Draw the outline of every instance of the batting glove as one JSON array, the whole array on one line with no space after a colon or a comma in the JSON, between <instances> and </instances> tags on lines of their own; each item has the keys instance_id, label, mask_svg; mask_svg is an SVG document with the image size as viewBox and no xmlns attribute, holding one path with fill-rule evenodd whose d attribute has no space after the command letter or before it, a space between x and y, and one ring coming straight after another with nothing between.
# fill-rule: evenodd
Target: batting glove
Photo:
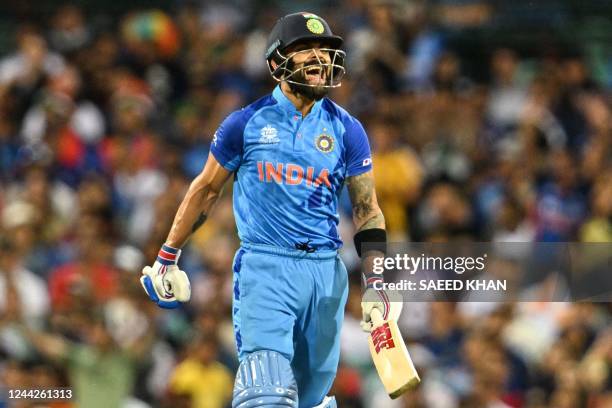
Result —
<instances>
[{"instance_id":1,"label":"batting glove","mask_svg":"<svg viewBox=\"0 0 612 408\"><path fill-rule=\"evenodd\" d=\"M181 251L164 244L160 250L156 262L151 266L146 266L142 271L143 276L140 279L142 286L149 297L153 301L160 307L168 309L176 308L183 302L189 301L191 294L191 289L189 280L185 272L178 268L177 263Z\"/></svg>"},{"instance_id":2,"label":"batting glove","mask_svg":"<svg viewBox=\"0 0 612 408\"><path fill-rule=\"evenodd\" d=\"M366 332L371 332L378 322L372 321L371 314L373 309L378 309L384 321L391 320L397 321L401 313L403 305L403 298L399 292L387 290L377 290L373 287L379 287L383 281L382 277L372 277L367 279L367 288L363 295L361 304L362 310L362 320L360 323L362 329Z\"/></svg>"}]
</instances>

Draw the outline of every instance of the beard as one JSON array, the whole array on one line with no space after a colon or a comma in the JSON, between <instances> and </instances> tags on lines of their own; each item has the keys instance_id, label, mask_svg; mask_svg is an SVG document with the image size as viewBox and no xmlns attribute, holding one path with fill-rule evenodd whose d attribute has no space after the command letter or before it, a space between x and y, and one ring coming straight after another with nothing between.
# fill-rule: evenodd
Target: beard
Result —
<instances>
[{"instance_id":1,"label":"beard","mask_svg":"<svg viewBox=\"0 0 612 408\"><path fill-rule=\"evenodd\" d=\"M288 83L290 87L293 92L311 100L318 101L325 97L329 91L329 87L321 85L312 86L308 84L305 74L306 70L305 69L301 69L292 76L292 82Z\"/></svg>"}]
</instances>

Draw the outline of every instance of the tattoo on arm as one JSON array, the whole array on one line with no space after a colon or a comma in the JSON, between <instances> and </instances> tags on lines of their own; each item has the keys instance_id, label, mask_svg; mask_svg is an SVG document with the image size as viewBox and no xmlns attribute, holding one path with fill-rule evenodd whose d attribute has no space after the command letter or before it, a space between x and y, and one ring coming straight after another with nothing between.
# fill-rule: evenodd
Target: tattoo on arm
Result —
<instances>
[{"instance_id":1,"label":"tattoo on arm","mask_svg":"<svg viewBox=\"0 0 612 408\"><path fill-rule=\"evenodd\" d=\"M379 209L379 212L367 220L359 229L360 230L364 230L374 228L385 228L385 222L383 214L382 214Z\"/></svg>"},{"instance_id":2,"label":"tattoo on arm","mask_svg":"<svg viewBox=\"0 0 612 408\"><path fill-rule=\"evenodd\" d=\"M374 190L373 184L367 178L360 176L356 176L349 181L349 191L353 205L353 213L357 218L361 219L369 215L373 210L371 196Z\"/></svg>"},{"instance_id":3,"label":"tattoo on arm","mask_svg":"<svg viewBox=\"0 0 612 408\"><path fill-rule=\"evenodd\" d=\"M192 228L192 232L194 232L198 229L203 225L207 218L207 216L203 211L199 216L195 223L193 224Z\"/></svg>"},{"instance_id":4,"label":"tattoo on arm","mask_svg":"<svg viewBox=\"0 0 612 408\"><path fill-rule=\"evenodd\" d=\"M353 208L353 218L359 230L374 228L385 228L384 217L378 205L375 194L374 182L371 171L360 175L347 178L347 185Z\"/></svg>"}]
</instances>

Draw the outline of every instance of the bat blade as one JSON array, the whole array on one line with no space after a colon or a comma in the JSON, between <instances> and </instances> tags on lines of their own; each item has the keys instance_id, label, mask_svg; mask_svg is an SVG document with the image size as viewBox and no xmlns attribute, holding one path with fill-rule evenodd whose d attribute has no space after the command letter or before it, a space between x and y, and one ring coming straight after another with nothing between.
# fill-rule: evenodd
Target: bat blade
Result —
<instances>
[{"instance_id":1,"label":"bat blade","mask_svg":"<svg viewBox=\"0 0 612 408\"><path fill-rule=\"evenodd\" d=\"M408 352L396 322L393 320L384 321L378 310L374 309L372 312L372 318L375 326L368 338L369 346L373 361L382 382L387 392L392 399L398 398L406 391L415 387L421 381Z\"/></svg>"}]
</instances>

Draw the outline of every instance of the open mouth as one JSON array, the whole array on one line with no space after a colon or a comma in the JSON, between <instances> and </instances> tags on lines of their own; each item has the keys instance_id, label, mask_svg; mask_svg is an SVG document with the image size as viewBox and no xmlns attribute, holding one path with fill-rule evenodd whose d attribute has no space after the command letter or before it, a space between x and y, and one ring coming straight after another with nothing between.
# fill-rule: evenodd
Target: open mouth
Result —
<instances>
[{"instance_id":1,"label":"open mouth","mask_svg":"<svg viewBox=\"0 0 612 408\"><path fill-rule=\"evenodd\" d=\"M325 72L319 64L318 66L312 66L304 68L304 76L306 81L311 84L315 84L320 85L324 84L325 80Z\"/></svg>"}]
</instances>

